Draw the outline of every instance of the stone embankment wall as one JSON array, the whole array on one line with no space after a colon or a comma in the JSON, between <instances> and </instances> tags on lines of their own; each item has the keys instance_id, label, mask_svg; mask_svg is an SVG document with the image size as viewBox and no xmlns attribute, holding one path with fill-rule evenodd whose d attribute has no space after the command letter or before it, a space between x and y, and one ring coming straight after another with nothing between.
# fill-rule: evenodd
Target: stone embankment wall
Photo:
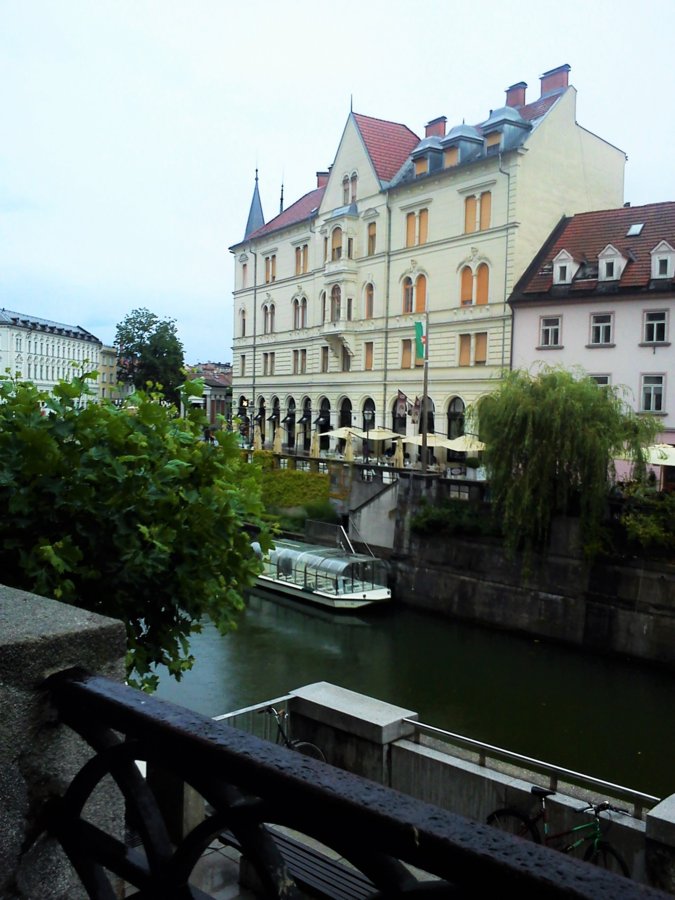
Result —
<instances>
[{"instance_id":1,"label":"stone embankment wall","mask_svg":"<svg viewBox=\"0 0 675 900\"><path fill-rule=\"evenodd\" d=\"M626 655L675 669L675 565L639 561L587 563L576 551L571 519L559 521L548 557L534 560L531 574L525 575L520 561L507 560L499 540L417 535L410 531L410 519L417 506L419 491L427 488L410 483L410 493L400 501L395 546L391 559L393 592L398 602L463 620L558 641L598 651Z\"/></svg>"}]
</instances>

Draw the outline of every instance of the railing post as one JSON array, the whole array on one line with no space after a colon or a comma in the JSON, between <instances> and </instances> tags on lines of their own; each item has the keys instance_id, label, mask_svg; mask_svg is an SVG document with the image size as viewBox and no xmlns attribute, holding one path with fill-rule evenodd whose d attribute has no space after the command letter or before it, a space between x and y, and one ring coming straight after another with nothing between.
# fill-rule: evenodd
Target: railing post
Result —
<instances>
[{"instance_id":1,"label":"railing post","mask_svg":"<svg viewBox=\"0 0 675 900\"><path fill-rule=\"evenodd\" d=\"M42 812L50 797L61 795L93 752L69 728L59 726L54 710L48 704L40 686L48 675L79 665L116 680L124 680L125 628L120 622L29 593L0 585L0 708L3 718L0 727L0 896L3 900L69 898L76 900L87 895L55 839L44 834ZM109 784L102 787L88 813L89 819L114 834L124 835L124 811L120 795Z\"/></svg>"},{"instance_id":2,"label":"railing post","mask_svg":"<svg viewBox=\"0 0 675 900\"><path fill-rule=\"evenodd\" d=\"M645 865L650 884L675 895L675 795L671 795L649 811L646 816L646 854Z\"/></svg>"}]
</instances>

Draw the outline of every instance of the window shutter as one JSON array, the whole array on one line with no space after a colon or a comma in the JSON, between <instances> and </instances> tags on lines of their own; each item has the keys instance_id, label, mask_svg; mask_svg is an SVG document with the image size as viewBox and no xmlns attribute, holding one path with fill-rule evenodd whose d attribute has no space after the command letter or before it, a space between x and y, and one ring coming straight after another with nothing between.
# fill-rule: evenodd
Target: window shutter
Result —
<instances>
[{"instance_id":1,"label":"window shutter","mask_svg":"<svg viewBox=\"0 0 675 900\"><path fill-rule=\"evenodd\" d=\"M415 312L419 313L421 312L425 312L426 308L426 277L423 275L419 275L416 281L415 300Z\"/></svg>"},{"instance_id":2,"label":"window shutter","mask_svg":"<svg viewBox=\"0 0 675 900\"><path fill-rule=\"evenodd\" d=\"M471 336L467 334L458 336L460 340L459 351L459 366L470 366Z\"/></svg>"},{"instance_id":3,"label":"window shutter","mask_svg":"<svg viewBox=\"0 0 675 900\"><path fill-rule=\"evenodd\" d=\"M415 213L408 213L406 217L406 246L409 247L415 245L416 218Z\"/></svg>"},{"instance_id":4,"label":"window shutter","mask_svg":"<svg viewBox=\"0 0 675 900\"><path fill-rule=\"evenodd\" d=\"M480 230L484 230L490 228L491 218L491 191L487 191L482 193L480 199L480 225L479 223Z\"/></svg>"},{"instance_id":5,"label":"window shutter","mask_svg":"<svg viewBox=\"0 0 675 900\"><path fill-rule=\"evenodd\" d=\"M488 303L489 285L489 271L488 266L484 263L479 265L477 272L477 282L476 301L477 305L484 305Z\"/></svg>"},{"instance_id":6,"label":"window shutter","mask_svg":"<svg viewBox=\"0 0 675 900\"><path fill-rule=\"evenodd\" d=\"M451 167L457 165L459 161L459 147L453 147L445 150L444 157L444 167Z\"/></svg>"},{"instance_id":7,"label":"window shutter","mask_svg":"<svg viewBox=\"0 0 675 900\"><path fill-rule=\"evenodd\" d=\"M372 370L373 366L373 342L365 342L365 370Z\"/></svg>"},{"instance_id":8,"label":"window shutter","mask_svg":"<svg viewBox=\"0 0 675 900\"><path fill-rule=\"evenodd\" d=\"M428 209L422 209L419 213L419 235L418 244L424 244L427 242L428 232Z\"/></svg>"},{"instance_id":9,"label":"window shutter","mask_svg":"<svg viewBox=\"0 0 675 900\"><path fill-rule=\"evenodd\" d=\"M471 233L476 231L476 212L477 202L476 197L472 195L465 198L465 233Z\"/></svg>"},{"instance_id":10,"label":"window shutter","mask_svg":"<svg viewBox=\"0 0 675 900\"><path fill-rule=\"evenodd\" d=\"M473 272L469 266L465 266L462 270L461 275L460 300L462 306L471 305L473 301Z\"/></svg>"},{"instance_id":11,"label":"window shutter","mask_svg":"<svg viewBox=\"0 0 675 900\"><path fill-rule=\"evenodd\" d=\"M475 341L474 360L475 364L485 364L487 357L487 332L483 332L475 334Z\"/></svg>"},{"instance_id":12,"label":"window shutter","mask_svg":"<svg viewBox=\"0 0 675 900\"><path fill-rule=\"evenodd\" d=\"M412 356L411 351L412 343L410 339L404 339L402 342L402 359L401 364L402 368L411 368L411 360Z\"/></svg>"}]
</instances>

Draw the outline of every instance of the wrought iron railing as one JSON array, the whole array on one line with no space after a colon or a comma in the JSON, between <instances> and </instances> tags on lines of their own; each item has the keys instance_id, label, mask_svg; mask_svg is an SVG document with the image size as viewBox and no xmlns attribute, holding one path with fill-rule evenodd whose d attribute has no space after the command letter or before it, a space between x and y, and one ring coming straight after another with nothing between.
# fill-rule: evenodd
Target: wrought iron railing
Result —
<instances>
[{"instance_id":1,"label":"wrought iron railing","mask_svg":"<svg viewBox=\"0 0 675 900\"><path fill-rule=\"evenodd\" d=\"M665 895L535 844L521 840L286 749L112 681L75 669L52 676L45 685L62 721L82 736L95 752L62 796L46 809L47 829L59 839L91 898L110 900L117 896L119 878L137 890L126 897L174 900L209 896L190 885L191 873L205 849L223 831L229 832L258 877L264 897L292 898L301 896L268 825L285 825L334 849L373 883L372 898L417 897L430 893L443 897L462 898L504 895L543 900L550 898L657 898ZM203 796L210 814L182 840L172 841L158 800L136 766L136 760L161 767ZM128 847L122 838L106 832L87 819L86 804L100 782L110 774L125 799L128 823L140 835L141 847Z\"/></svg>"}]
</instances>

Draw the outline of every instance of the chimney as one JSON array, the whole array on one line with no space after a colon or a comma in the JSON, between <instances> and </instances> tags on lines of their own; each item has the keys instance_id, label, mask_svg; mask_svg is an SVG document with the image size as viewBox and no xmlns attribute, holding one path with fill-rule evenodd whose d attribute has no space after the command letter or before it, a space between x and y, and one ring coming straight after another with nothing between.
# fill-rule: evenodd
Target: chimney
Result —
<instances>
[{"instance_id":1,"label":"chimney","mask_svg":"<svg viewBox=\"0 0 675 900\"><path fill-rule=\"evenodd\" d=\"M429 121L425 127L425 137L430 137L432 136L445 137L445 128L447 120L446 116L441 116Z\"/></svg>"},{"instance_id":2,"label":"chimney","mask_svg":"<svg viewBox=\"0 0 675 900\"><path fill-rule=\"evenodd\" d=\"M527 85L525 82L521 81L513 85L506 89L506 106L511 107L519 107L525 105L525 101Z\"/></svg>"},{"instance_id":3,"label":"chimney","mask_svg":"<svg viewBox=\"0 0 675 900\"><path fill-rule=\"evenodd\" d=\"M547 71L540 76L541 90L540 97L548 94L568 87L570 66L571 65L565 64L554 69Z\"/></svg>"},{"instance_id":4,"label":"chimney","mask_svg":"<svg viewBox=\"0 0 675 900\"><path fill-rule=\"evenodd\" d=\"M325 187L327 183L329 176L329 171L321 171L316 173L317 179L317 188Z\"/></svg>"}]
</instances>

